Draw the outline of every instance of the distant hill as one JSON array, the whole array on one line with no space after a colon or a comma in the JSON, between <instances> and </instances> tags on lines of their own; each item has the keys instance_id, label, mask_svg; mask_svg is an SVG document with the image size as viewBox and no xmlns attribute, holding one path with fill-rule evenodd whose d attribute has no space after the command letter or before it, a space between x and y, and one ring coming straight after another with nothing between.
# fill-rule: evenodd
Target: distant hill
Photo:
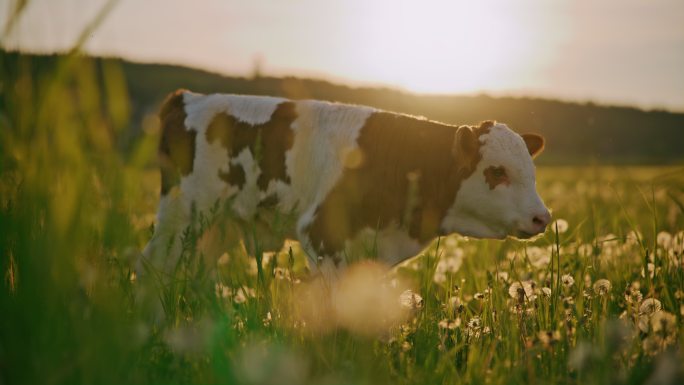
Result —
<instances>
[{"instance_id":1,"label":"distant hill","mask_svg":"<svg viewBox=\"0 0 684 385\"><path fill-rule=\"evenodd\" d=\"M120 62L126 80L132 108L131 137L135 137L145 114L155 113L164 97L173 90L183 88L202 93L220 92L280 96L297 99L308 98L367 105L383 109L417 115L452 124L473 124L481 120L492 119L504 122L518 132L535 132L543 134L547 139L547 149L539 159L540 164L670 164L684 162L684 114L658 110L646 111L635 108L573 103L532 98L493 97L483 95L473 96L425 96L384 88L355 88L312 79L262 77L248 78L223 76L200 70L171 65L141 64L115 59L97 59ZM55 57L45 56L38 59L46 62L54 61Z\"/></svg>"}]
</instances>

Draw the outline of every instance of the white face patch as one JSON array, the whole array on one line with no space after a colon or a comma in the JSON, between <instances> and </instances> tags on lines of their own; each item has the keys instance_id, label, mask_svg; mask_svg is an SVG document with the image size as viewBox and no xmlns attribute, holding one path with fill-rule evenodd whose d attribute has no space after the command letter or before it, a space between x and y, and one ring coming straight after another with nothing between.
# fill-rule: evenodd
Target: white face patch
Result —
<instances>
[{"instance_id":1,"label":"white face patch","mask_svg":"<svg viewBox=\"0 0 684 385\"><path fill-rule=\"evenodd\" d=\"M464 235L485 238L503 238L508 235L528 236L536 233L539 226L534 224L534 218L541 215L548 215L548 211L536 191L535 168L523 139L504 124L498 123L489 129L489 132L480 137L481 145L480 149L481 159L472 175L462 182L455 201L443 222L442 227L449 232L454 231ZM486 176L487 172L494 169L505 172L505 183L494 183Z\"/></svg>"}]
</instances>

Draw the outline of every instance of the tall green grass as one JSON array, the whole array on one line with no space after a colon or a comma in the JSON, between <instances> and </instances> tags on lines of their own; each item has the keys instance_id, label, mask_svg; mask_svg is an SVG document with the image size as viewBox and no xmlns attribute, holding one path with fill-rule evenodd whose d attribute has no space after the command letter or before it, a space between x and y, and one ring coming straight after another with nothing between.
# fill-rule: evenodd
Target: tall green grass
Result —
<instances>
[{"instance_id":1,"label":"tall green grass","mask_svg":"<svg viewBox=\"0 0 684 385\"><path fill-rule=\"evenodd\" d=\"M122 146L128 142L129 100L120 68L112 64L99 64L74 52L51 65L39 66L23 56L11 61L0 53L0 263L3 279L0 289L0 383L110 383L377 384L528 383L637 384L663 377L666 383L681 383L684 298L684 168L598 168L539 169L539 191L561 221L535 242L466 240L455 236L441 239L416 259L395 269L394 276L412 283L415 295L406 302L410 317L385 332L363 333L339 323L320 329L289 310L292 303L316 303L302 287L306 278L305 261L295 244L271 256L232 255L220 259L218 266L203 266L196 249L202 232L186 235L189 253L170 285L162 288L166 306L156 319L136 302L133 265L151 232L158 192L158 175L153 170L158 133L152 117L131 149Z\"/></svg>"}]
</instances>

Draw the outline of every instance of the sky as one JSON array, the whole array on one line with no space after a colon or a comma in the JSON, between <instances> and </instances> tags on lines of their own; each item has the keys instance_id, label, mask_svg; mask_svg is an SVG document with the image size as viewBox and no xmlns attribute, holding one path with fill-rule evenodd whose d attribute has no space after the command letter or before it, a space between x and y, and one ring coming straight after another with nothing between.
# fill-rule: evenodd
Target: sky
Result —
<instances>
[{"instance_id":1,"label":"sky","mask_svg":"<svg viewBox=\"0 0 684 385\"><path fill-rule=\"evenodd\" d=\"M406 0L119 0L99 27L89 35L83 49L90 54L120 57L134 61L181 64L229 75L251 75L257 64L264 75L314 77L352 85L383 85L420 93L489 94L494 95L531 96L684 111L684 0ZM108 0L29 0L27 7L1 44L6 48L42 53L61 52L71 48L81 32ZM4 31L13 0L0 0L0 26Z\"/></svg>"}]
</instances>

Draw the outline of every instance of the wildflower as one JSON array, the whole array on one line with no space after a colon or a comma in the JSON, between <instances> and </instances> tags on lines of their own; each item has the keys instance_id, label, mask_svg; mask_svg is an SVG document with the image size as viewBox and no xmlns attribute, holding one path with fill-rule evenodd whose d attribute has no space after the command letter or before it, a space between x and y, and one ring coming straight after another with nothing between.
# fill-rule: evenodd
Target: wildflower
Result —
<instances>
[{"instance_id":1,"label":"wildflower","mask_svg":"<svg viewBox=\"0 0 684 385\"><path fill-rule=\"evenodd\" d=\"M626 290L624 297L625 295L625 300L628 304L633 305L638 305L642 302L643 296L639 289L635 289L631 287Z\"/></svg>"},{"instance_id":2,"label":"wildflower","mask_svg":"<svg viewBox=\"0 0 684 385\"><path fill-rule=\"evenodd\" d=\"M478 292L473 295L473 298L480 301L484 300L486 297L487 296L483 293Z\"/></svg>"},{"instance_id":3,"label":"wildflower","mask_svg":"<svg viewBox=\"0 0 684 385\"><path fill-rule=\"evenodd\" d=\"M676 317L672 314L668 312L664 311L660 311L655 313L651 319L651 324L653 332L658 333L664 335L674 335L677 331L677 324Z\"/></svg>"},{"instance_id":4,"label":"wildflower","mask_svg":"<svg viewBox=\"0 0 684 385\"><path fill-rule=\"evenodd\" d=\"M409 309L414 310L422 308L423 304L423 299L420 295L416 293L411 290L405 290L400 296L400 304L404 307Z\"/></svg>"},{"instance_id":5,"label":"wildflower","mask_svg":"<svg viewBox=\"0 0 684 385\"><path fill-rule=\"evenodd\" d=\"M660 301L654 298L648 298L644 300L639 308L639 316L637 321L637 325L640 330L646 334L649 330L651 325L650 322L653 316L661 311L662 305Z\"/></svg>"},{"instance_id":6,"label":"wildflower","mask_svg":"<svg viewBox=\"0 0 684 385\"><path fill-rule=\"evenodd\" d=\"M477 316L474 316L469 320L467 324L468 328L473 329L478 329L478 330L482 327L483 323L481 319Z\"/></svg>"},{"instance_id":7,"label":"wildflower","mask_svg":"<svg viewBox=\"0 0 684 385\"><path fill-rule=\"evenodd\" d=\"M538 340L542 343L543 346L548 348L549 347L553 345L557 342L560 341L561 336L559 331L557 330L553 330L555 331L540 331L537 335Z\"/></svg>"},{"instance_id":8,"label":"wildflower","mask_svg":"<svg viewBox=\"0 0 684 385\"><path fill-rule=\"evenodd\" d=\"M638 245L639 240L643 237L641 235L639 232L632 230L626 235L625 240L625 244L628 246L633 246Z\"/></svg>"},{"instance_id":9,"label":"wildflower","mask_svg":"<svg viewBox=\"0 0 684 385\"><path fill-rule=\"evenodd\" d=\"M650 328L652 332L648 337L644 339L643 344L644 351L648 354L653 355L663 350L668 346L674 344L676 341L677 325L676 317L671 313L664 311L658 311L650 318Z\"/></svg>"},{"instance_id":10,"label":"wildflower","mask_svg":"<svg viewBox=\"0 0 684 385\"><path fill-rule=\"evenodd\" d=\"M657 234L656 239L657 244L664 248L669 248L671 247L673 238L671 234L665 231L662 231Z\"/></svg>"},{"instance_id":11,"label":"wildflower","mask_svg":"<svg viewBox=\"0 0 684 385\"><path fill-rule=\"evenodd\" d=\"M523 302L526 300L533 300L535 284L534 281L515 281L509 288L508 293L512 298L517 299L521 302Z\"/></svg>"},{"instance_id":12,"label":"wildflower","mask_svg":"<svg viewBox=\"0 0 684 385\"><path fill-rule=\"evenodd\" d=\"M503 282L506 283L508 282L509 276L508 272L503 271L499 271L497 274L497 278Z\"/></svg>"},{"instance_id":13,"label":"wildflower","mask_svg":"<svg viewBox=\"0 0 684 385\"><path fill-rule=\"evenodd\" d=\"M446 274L445 273L438 270L436 270L433 277L433 281L438 284L440 284L446 282L447 278Z\"/></svg>"},{"instance_id":14,"label":"wildflower","mask_svg":"<svg viewBox=\"0 0 684 385\"><path fill-rule=\"evenodd\" d=\"M592 255L593 253L593 245L589 244L583 244L579 246L577 251L578 255L582 256L583 257L588 257Z\"/></svg>"},{"instance_id":15,"label":"wildflower","mask_svg":"<svg viewBox=\"0 0 684 385\"><path fill-rule=\"evenodd\" d=\"M249 296L250 297L255 297L255 293L254 289L250 288L241 287L236 290L233 300L236 304L240 304L246 302Z\"/></svg>"},{"instance_id":16,"label":"wildflower","mask_svg":"<svg viewBox=\"0 0 684 385\"><path fill-rule=\"evenodd\" d=\"M448 306L455 309L461 306L461 302L460 298L455 296L452 296L448 298L447 302Z\"/></svg>"},{"instance_id":17,"label":"wildflower","mask_svg":"<svg viewBox=\"0 0 684 385\"><path fill-rule=\"evenodd\" d=\"M550 254L550 250L546 250L536 246L534 247L529 247L527 250L527 255L529 260L532 265L537 268L541 268L547 266L550 262L551 258Z\"/></svg>"},{"instance_id":18,"label":"wildflower","mask_svg":"<svg viewBox=\"0 0 684 385\"><path fill-rule=\"evenodd\" d=\"M561 277L561 281L563 285L567 288L572 287L575 281L572 275L566 274L565 274Z\"/></svg>"},{"instance_id":19,"label":"wildflower","mask_svg":"<svg viewBox=\"0 0 684 385\"><path fill-rule=\"evenodd\" d=\"M446 253L439 261L437 265L436 270L443 273L456 273L460 268L463 262L463 258L465 254L463 248L454 248L452 249L448 249Z\"/></svg>"},{"instance_id":20,"label":"wildflower","mask_svg":"<svg viewBox=\"0 0 684 385\"><path fill-rule=\"evenodd\" d=\"M404 341L401 346L401 348L403 352L407 352L412 349L412 346L410 342L408 341Z\"/></svg>"},{"instance_id":21,"label":"wildflower","mask_svg":"<svg viewBox=\"0 0 684 385\"><path fill-rule=\"evenodd\" d=\"M677 300L681 300L684 299L684 291L683 291L679 289L675 291L674 296Z\"/></svg>"},{"instance_id":22,"label":"wildflower","mask_svg":"<svg viewBox=\"0 0 684 385\"><path fill-rule=\"evenodd\" d=\"M232 295L232 291L230 288L226 286L221 283L216 283L215 286L215 292L217 297L222 298L226 298Z\"/></svg>"},{"instance_id":23,"label":"wildflower","mask_svg":"<svg viewBox=\"0 0 684 385\"><path fill-rule=\"evenodd\" d=\"M569 226L567 221L563 219L557 219L557 220L553 222L551 227L555 232L557 228L557 230L559 234L565 233L568 230Z\"/></svg>"},{"instance_id":24,"label":"wildflower","mask_svg":"<svg viewBox=\"0 0 684 385\"><path fill-rule=\"evenodd\" d=\"M266 317L262 319L263 324L266 328L267 327L271 325L272 318L270 310L268 313L267 311Z\"/></svg>"},{"instance_id":25,"label":"wildflower","mask_svg":"<svg viewBox=\"0 0 684 385\"><path fill-rule=\"evenodd\" d=\"M571 308L575 303L574 298L570 296L568 296L563 298L563 303L565 308Z\"/></svg>"},{"instance_id":26,"label":"wildflower","mask_svg":"<svg viewBox=\"0 0 684 385\"><path fill-rule=\"evenodd\" d=\"M593 288L595 293L600 296L603 296L607 295L610 291L612 286L611 285L610 281L606 279L599 279L594 283Z\"/></svg>"},{"instance_id":27,"label":"wildflower","mask_svg":"<svg viewBox=\"0 0 684 385\"><path fill-rule=\"evenodd\" d=\"M542 287L541 292L543 296L544 297L548 298L551 297L552 292L550 288L546 287Z\"/></svg>"},{"instance_id":28,"label":"wildflower","mask_svg":"<svg viewBox=\"0 0 684 385\"><path fill-rule=\"evenodd\" d=\"M482 320L477 316L475 316L469 320L467 324L467 327L466 332L469 338L470 337L475 338L479 338L483 331L482 329L483 325L483 324Z\"/></svg>"},{"instance_id":29,"label":"wildflower","mask_svg":"<svg viewBox=\"0 0 684 385\"><path fill-rule=\"evenodd\" d=\"M648 275L650 279L653 279L657 273L659 273L661 269L659 266L657 269L653 263L648 263L647 265ZM645 278L646 277L646 273L643 267L641 270L641 276Z\"/></svg>"},{"instance_id":30,"label":"wildflower","mask_svg":"<svg viewBox=\"0 0 684 385\"><path fill-rule=\"evenodd\" d=\"M662 306L661 302L657 299L653 298L646 298L641 304L639 311L640 314L651 315L661 310Z\"/></svg>"},{"instance_id":31,"label":"wildflower","mask_svg":"<svg viewBox=\"0 0 684 385\"><path fill-rule=\"evenodd\" d=\"M438 328L448 330L453 330L461 326L461 320L462 319L458 318L452 320L450 319L445 319L441 320L438 324Z\"/></svg>"}]
</instances>

